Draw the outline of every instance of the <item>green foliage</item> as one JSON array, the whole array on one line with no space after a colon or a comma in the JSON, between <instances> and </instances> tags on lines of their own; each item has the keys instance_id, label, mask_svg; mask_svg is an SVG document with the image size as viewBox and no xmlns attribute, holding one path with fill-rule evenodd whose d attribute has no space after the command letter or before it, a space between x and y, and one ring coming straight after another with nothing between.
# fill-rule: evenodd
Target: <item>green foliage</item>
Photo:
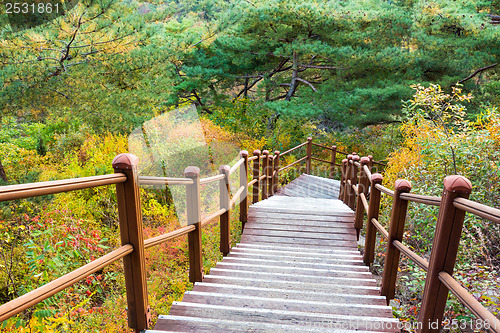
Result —
<instances>
[{"instance_id":1,"label":"green foliage","mask_svg":"<svg viewBox=\"0 0 500 333\"><path fill-rule=\"evenodd\" d=\"M466 177L473 183L471 199L484 204L495 207L500 200L498 183L500 172L496 162L500 157L500 143L498 131L500 124L500 116L496 109L488 108L474 121L467 121L463 117L464 106L460 102L472 98L470 94L464 95L457 89L451 94L444 94L436 84L426 88L420 85L415 87L416 91L414 97L406 103L407 119L401 128L403 136L402 146L389 156L389 165L384 174L384 184L393 188L394 181L400 177L412 181L412 193L437 196L441 195L443 178L454 171ZM455 271L463 285L476 295L481 295L477 298L494 313L499 313L498 304L491 301L491 295L497 295L500 288L497 278L499 262L500 228L495 224L466 213ZM404 237L405 243L418 254L429 259L439 208L420 204L411 204L408 213ZM417 281L422 281L421 272L414 264L404 259L399 285L399 291L402 302L395 305L397 314L410 321L414 319L418 310L423 286ZM472 317L456 299L450 298L446 314L447 320ZM390 198L385 201L382 216L389 216Z\"/></svg>"}]
</instances>

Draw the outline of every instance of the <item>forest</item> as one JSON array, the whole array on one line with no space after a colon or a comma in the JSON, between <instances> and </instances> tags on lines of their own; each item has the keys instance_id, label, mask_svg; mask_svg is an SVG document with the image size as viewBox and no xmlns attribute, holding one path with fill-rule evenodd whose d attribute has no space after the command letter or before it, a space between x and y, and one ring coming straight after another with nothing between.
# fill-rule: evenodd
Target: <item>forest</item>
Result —
<instances>
[{"instance_id":1,"label":"forest","mask_svg":"<svg viewBox=\"0 0 500 333\"><path fill-rule=\"evenodd\" d=\"M441 195L445 175L458 174L472 180L472 199L496 208L500 206L500 0L149 0L128 0L34 1L61 5L64 11L57 15L40 15L25 25L8 11L10 0L0 0L0 186L114 173L111 162L117 154L132 151L132 133L143 132L147 123L183 108L193 108L206 143L225 143L217 159L227 164L242 149L284 151L312 137L317 142L385 162L384 184L392 188L397 178L411 180L414 194ZM0 202L0 306L120 246L115 187L109 186L28 199ZM128 332L123 268L120 261L0 324L1 332ZM456 278L487 308L500 318L500 226L467 214L456 267ZM149 297L153 318L168 313L169 306L193 286L187 278L187 241L182 237L146 253ZM170 192L140 188L146 238L176 229L181 224ZM403 258L395 299L391 304L395 316L406 323L417 319L426 274L410 261ZM429 258L439 208L415 205L409 208L404 243L424 258ZM218 225L213 225L203 235L205 272L221 258L218 247ZM474 316L454 297L448 298L445 319L470 319ZM373 274L382 274L386 242L378 239ZM193 133L193 126L178 126L167 129L180 142ZM234 224L231 231L233 243L237 242L241 230ZM390 201L382 202L383 216L390 216ZM291 171L283 176L281 183L298 176ZM159 132L169 126L157 122ZM299 157L289 155L287 163Z\"/></svg>"}]
</instances>

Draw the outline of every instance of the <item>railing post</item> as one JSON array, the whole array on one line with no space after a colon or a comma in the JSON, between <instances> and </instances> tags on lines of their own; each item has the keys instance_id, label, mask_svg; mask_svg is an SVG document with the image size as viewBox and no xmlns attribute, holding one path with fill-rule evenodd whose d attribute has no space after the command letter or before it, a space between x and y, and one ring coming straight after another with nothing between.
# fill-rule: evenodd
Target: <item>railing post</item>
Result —
<instances>
[{"instance_id":1,"label":"railing post","mask_svg":"<svg viewBox=\"0 0 500 333\"><path fill-rule=\"evenodd\" d=\"M273 167L274 156L273 155L269 155L268 160L267 174L268 182L268 190L267 192L269 197L273 196L273 189L274 183L273 185L274 180L273 173L274 168Z\"/></svg>"},{"instance_id":2,"label":"railing post","mask_svg":"<svg viewBox=\"0 0 500 333\"><path fill-rule=\"evenodd\" d=\"M202 241L201 232L202 232L201 221L200 189L200 168L193 166L188 166L184 172L184 177L193 179L193 184L187 185L186 188L186 199L187 203L186 208L188 225L195 225L195 230L188 233L189 263L189 280L193 283L202 281L203 277Z\"/></svg>"},{"instance_id":3,"label":"railing post","mask_svg":"<svg viewBox=\"0 0 500 333\"><path fill-rule=\"evenodd\" d=\"M329 178L333 179L335 175L336 160L337 146L333 145L335 146L330 147L332 148L331 157L330 167Z\"/></svg>"},{"instance_id":4,"label":"railing post","mask_svg":"<svg viewBox=\"0 0 500 333\"><path fill-rule=\"evenodd\" d=\"M243 185L244 189L241 195L240 206L240 220L242 224L242 230L244 230L245 223L247 222L248 198L248 151L244 150L240 152L240 157L244 159L243 163L240 167L240 187Z\"/></svg>"},{"instance_id":5,"label":"railing post","mask_svg":"<svg viewBox=\"0 0 500 333\"><path fill-rule=\"evenodd\" d=\"M361 166L359 174L359 179L358 192L359 194L357 198L355 217L355 227L357 235L357 239L359 240L360 231L363 227L363 220L365 209L360 194L362 193L366 196L367 192L368 194L369 181L368 177L365 172L363 166L369 164L369 157L361 157L360 162Z\"/></svg>"},{"instance_id":6,"label":"railing post","mask_svg":"<svg viewBox=\"0 0 500 333\"><path fill-rule=\"evenodd\" d=\"M341 180L339 194L339 200L342 200L345 204L344 196L345 198L346 179L347 179L346 174L347 176L347 170L348 160L347 158L342 160L341 173Z\"/></svg>"},{"instance_id":7,"label":"railing post","mask_svg":"<svg viewBox=\"0 0 500 333\"><path fill-rule=\"evenodd\" d=\"M277 191L279 187L279 182L278 171L280 168L280 153L279 151L275 151L275 155L276 157L274 160L274 167L273 174L274 172L273 181L272 194L274 195Z\"/></svg>"},{"instance_id":8,"label":"railing post","mask_svg":"<svg viewBox=\"0 0 500 333\"><path fill-rule=\"evenodd\" d=\"M219 181L220 201L220 209L226 209L226 212L220 215L220 250L224 257L230 252L230 209L231 211L230 202L230 191L229 176L230 166L226 165L221 165L219 169L220 174L224 174L225 177Z\"/></svg>"},{"instance_id":9,"label":"railing post","mask_svg":"<svg viewBox=\"0 0 500 333\"><path fill-rule=\"evenodd\" d=\"M353 211L355 208L356 197L356 193L354 190L352 186L356 186L357 185L358 173L359 167L354 163L359 161L359 157L358 155L354 155L352 156L350 173L351 185L349 188L350 192L349 193L348 204L347 204Z\"/></svg>"},{"instance_id":10,"label":"railing post","mask_svg":"<svg viewBox=\"0 0 500 333\"><path fill-rule=\"evenodd\" d=\"M253 163L253 168L252 172L253 176L253 180L257 180L256 181L253 185L252 190L253 188L252 197L252 203L254 204L258 202L259 200L259 189L260 183L259 179L260 175L260 154L261 154L260 150L254 150L253 152L253 156L257 156Z\"/></svg>"},{"instance_id":11,"label":"railing post","mask_svg":"<svg viewBox=\"0 0 500 333\"><path fill-rule=\"evenodd\" d=\"M371 176L370 194L369 203L369 208L367 214L367 221L365 242L365 246L363 259L364 263L368 266L373 263L374 259L374 254L376 239L376 228L371 221L373 219L378 219L380 204L381 193L379 189L376 188L375 184L382 184L383 177L380 173L376 173Z\"/></svg>"},{"instance_id":12,"label":"railing post","mask_svg":"<svg viewBox=\"0 0 500 333\"><path fill-rule=\"evenodd\" d=\"M395 186L390 223L388 234L387 247L382 282L381 295L386 297L387 304L389 304L390 299L393 299L395 294L395 288L399 262L400 252L393 244L394 240L402 241L404 230L408 201L400 198L400 193L408 193L411 189L411 183L408 181L403 179L399 179L395 181Z\"/></svg>"},{"instance_id":13,"label":"railing post","mask_svg":"<svg viewBox=\"0 0 500 333\"><path fill-rule=\"evenodd\" d=\"M265 156L263 156L262 167L262 175L264 176L261 185L262 183L261 196L262 200L267 199L268 197L268 191L267 193L268 187L268 181L267 177L268 173L267 173L269 158L269 150L265 150L261 153Z\"/></svg>"},{"instance_id":14,"label":"railing post","mask_svg":"<svg viewBox=\"0 0 500 333\"><path fill-rule=\"evenodd\" d=\"M307 158L306 159L306 174L310 174L311 172L311 166L312 148L312 138L310 137L307 138L306 154Z\"/></svg>"},{"instance_id":15,"label":"railing post","mask_svg":"<svg viewBox=\"0 0 500 333\"><path fill-rule=\"evenodd\" d=\"M141 208L137 169L138 159L135 155L129 154L120 154L114 158L112 163L115 173L124 173L127 177L127 182L116 184L120 231L121 241L122 245L129 244L133 245L134 251L123 258L128 311L128 323L129 327L135 329L137 333L142 330L147 329L151 319L148 301L143 233Z\"/></svg>"},{"instance_id":16,"label":"railing post","mask_svg":"<svg viewBox=\"0 0 500 333\"><path fill-rule=\"evenodd\" d=\"M436 228L423 295L419 317L422 328L419 332L439 332L447 299L448 292L448 288L440 282L438 277L440 272L446 272L452 276L459 244L465 213L465 211L459 209L454 206L453 202L457 197L468 198L471 192L472 188L471 182L465 177L457 175L449 176L444 179L444 188L438 215Z\"/></svg>"},{"instance_id":17,"label":"railing post","mask_svg":"<svg viewBox=\"0 0 500 333\"><path fill-rule=\"evenodd\" d=\"M351 174L352 170L351 166L353 154L348 154L350 155L347 155L346 169L345 178L345 185L343 195L343 201L347 206L349 201L350 189L352 190L347 181L351 179Z\"/></svg>"}]
</instances>

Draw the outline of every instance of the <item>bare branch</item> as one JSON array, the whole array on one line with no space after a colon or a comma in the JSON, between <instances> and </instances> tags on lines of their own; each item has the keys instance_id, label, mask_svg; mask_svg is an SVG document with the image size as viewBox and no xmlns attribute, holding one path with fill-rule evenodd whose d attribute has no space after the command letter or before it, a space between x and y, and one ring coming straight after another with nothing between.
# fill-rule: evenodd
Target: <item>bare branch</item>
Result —
<instances>
[{"instance_id":1,"label":"bare branch","mask_svg":"<svg viewBox=\"0 0 500 333\"><path fill-rule=\"evenodd\" d=\"M470 75L464 79L461 80L456 83L461 84L472 78L478 74L486 70L494 67L498 65L498 63L495 63L495 64L487 66L480 68Z\"/></svg>"},{"instance_id":2,"label":"bare branch","mask_svg":"<svg viewBox=\"0 0 500 333\"><path fill-rule=\"evenodd\" d=\"M317 89L308 81L298 77L297 76L296 80L304 83L310 86L313 91L316 92L317 92Z\"/></svg>"}]
</instances>

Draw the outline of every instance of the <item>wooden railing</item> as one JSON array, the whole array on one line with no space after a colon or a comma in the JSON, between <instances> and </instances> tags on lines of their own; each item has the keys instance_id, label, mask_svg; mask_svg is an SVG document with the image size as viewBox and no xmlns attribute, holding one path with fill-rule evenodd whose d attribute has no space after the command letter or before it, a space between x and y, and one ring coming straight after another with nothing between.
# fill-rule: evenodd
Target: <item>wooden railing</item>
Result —
<instances>
[{"instance_id":1,"label":"wooden railing","mask_svg":"<svg viewBox=\"0 0 500 333\"><path fill-rule=\"evenodd\" d=\"M184 235L188 235L189 259L189 278L191 282L201 281L203 276L203 268L201 234L203 227L220 217L220 249L224 256L230 252L230 210L241 200L240 219L244 224L247 220L248 164L248 152L241 151L239 160L231 167L224 165L219 168L220 174L212 177L200 179L200 169L194 166L186 167L183 178L149 177L139 177L137 171L138 158L131 154L120 154L113 161L114 174L99 176L0 187L0 202L58 193L114 184L116 185L120 234L122 246L99 258L38 288L0 306L0 322L1 322L50 297L116 261L123 258L128 311L128 325L138 332L147 328L150 322L150 313L147 294L146 272L144 250ZM139 192L139 185L168 185L186 185L187 215L188 225L168 233L144 240ZM200 203L200 184L206 184L219 181L220 193L220 209L201 220ZM229 178L238 168L240 172L240 186L234 195L230 198Z\"/></svg>"},{"instance_id":2,"label":"wooden railing","mask_svg":"<svg viewBox=\"0 0 500 333\"><path fill-rule=\"evenodd\" d=\"M447 297L450 290L483 324L483 328L493 332L500 332L500 321L452 277L460 239L465 213L468 212L496 223L500 223L500 210L469 200L472 186L469 180L459 175L445 177L443 195L439 197L418 195L409 193L412 186L408 180L396 180L394 190L382 186L383 176L379 173L372 173L370 158L366 157L360 158L354 153L349 155L342 162L342 170L340 198L346 204L355 210L355 227L358 232L362 229L364 212L367 216L364 258L365 264L370 265L374 260L374 253L377 231L388 241L382 280L381 294L386 297L387 303L394 298L400 253L412 260L422 269L427 272L418 323L418 332L440 332ZM439 213L429 262L418 255L402 243L408 202L415 202L439 207ZM388 231L379 222L380 199L382 193L393 198L392 209Z\"/></svg>"},{"instance_id":3,"label":"wooden railing","mask_svg":"<svg viewBox=\"0 0 500 333\"><path fill-rule=\"evenodd\" d=\"M468 200L471 189L470 181L460 176L445 177L443 197L433 197L410 194L411 184L403 179L395 182L395 191L382 186L383 176L378 173L372 173L372 168L383 163L373 161L371 156L364 157L339 151L335 146L330 147L312 142L310 138L305 142L285 152L254 151L251 158L246 151L241 151L240 158L232 167L223 165L219 169L219 175L200 179L200 169L194 166L186 167L183 178L139 177L137 171L138 158L130 154L119 154L113 161L114 174L101 176L0 187L0 201L5 201L58 193L100 186L115 184L117 192L121 247L53 281L7 303L0 306L0 322L5 320L40 302L123 257L128 309L128 325L138 332L148 327L150 320L150 312L148 304L144 250L183 235L188 235L189 259L189 278L192 283L203 280L203 268L201 234L204 226L213 222L218 216L220 223L220 251L226 256L230 249L230 211L240 201L240 219L243 229L247 220L247 205L248 187L252 185L252 203L273 196L278 188L279 173L305 161L305 173L311 174L312 160L330 164L330 178L335 174L335 167L341 167L340 199L355 211L355 225L358 235L363 226L364 212L367 216L364 262L368 265L373 263L376 233L380 232L388 241L381 291L388 301L394 297L399 256L402 252L428 273L426 280L419 320L422 324L420 332L438 332L432 324L442 320L448 289L459 298L461 302L483 321L490 324L490 331L500 332L500 322L452 277L464 215L466 211L500 224L500 210ZM143 238L139 191L139 185L168 185L186 185L187 215L188 225L171 232L145 240ZM412 251L402 243L408 201L417 202L440 207L432 254L429 263ZM220 209L201 219L200 185L219 181L220 195ZM381 193L393 197L392 213L388 232L378 221ZM280 164L281 157L305 146L306 155L283 167ZM240 169L239 188L231 198L230 175ZM331 151L330 160L321 159L312 155L313 146ZM248 182L249 163L252 164L252 180ZM346 156L340 164L336 162L338 154Z\"/></svg>"}]
</instances>

